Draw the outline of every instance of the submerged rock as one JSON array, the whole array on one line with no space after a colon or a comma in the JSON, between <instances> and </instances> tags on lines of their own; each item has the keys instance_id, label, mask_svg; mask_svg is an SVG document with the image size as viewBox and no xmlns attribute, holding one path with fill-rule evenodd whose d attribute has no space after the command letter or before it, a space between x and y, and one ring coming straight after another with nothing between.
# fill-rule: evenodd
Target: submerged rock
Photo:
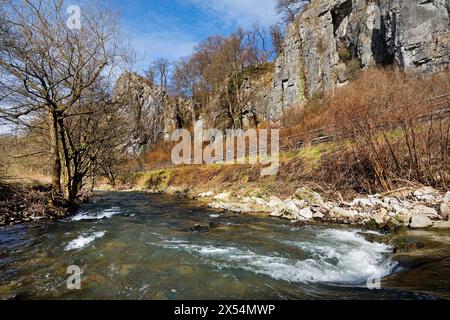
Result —
<instances>
[{"instance_id":1,"label":"submerged rock","mask_svg":"<svg viewBox=\"0 0 450 320\"><path fill-rule=\"evenodd\" d=\"M209 226L199 225L201 224L196 224L188 230L191 230L189 231L196 232L205 232L209 230Z\"/></svg>"}]
</instances>

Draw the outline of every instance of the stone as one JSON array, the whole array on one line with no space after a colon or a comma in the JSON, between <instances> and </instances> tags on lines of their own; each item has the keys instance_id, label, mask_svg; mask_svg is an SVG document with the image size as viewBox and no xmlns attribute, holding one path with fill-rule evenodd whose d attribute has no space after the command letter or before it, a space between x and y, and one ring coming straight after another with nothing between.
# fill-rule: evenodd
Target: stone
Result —
<instances>
[{"instance_id":1,"label":"stone","mask_svg":"<svg viewBox=\"0 0 450 320\"><path fill-rule=\"evenodd\" d=\"M450 191L449 191L444 195L443 200L443 202L448 203L450 203Z\"/></svg>"},{"instance_id":2,"label":"stone","mask_svg":"<svg viewBox=\"0 0 450 320\"><path fill-rule=\"evenodd\" d=\"M214 201L210 203L209 202L208 206L215 209L222 209L234 212L241 213L248 213L253 212L255 211L251 209L248 204L243 203L231 202L218 201Z\"/></svg>"},{"instance_id":3,"label":"stone","mask_svg":"<svg viewBox=\"0 0 450 320\"><path fill-rule=\"evenodd\" d=\"M230 191L225 193L221 193L215 196L214 199L214 200L225 201L230 199L231 195Z\"/></svg>"},{"instance_id":4,"label":"stone","mask_svg":"<svg viewBox=\"0 0 450 320\"><path fill-rule=\"evenodd\" d=\"M442 216L450 217L450 203L444 202L442 202L440 206L440 211Z\"/></svg>"},{"instance_id":5,"label":"stone","mask_svg":"<svg viewBox=\"0 0 450 320\"><path fill-rule=\"evenodd\" d=\"M352 206L371 207L382 204L384 203L380 200L376 198L368 197L370 198L357 198L353 200L351 204Z\"/></svg>"},{"instance_id":6,"label":"stone","mask_svg":"<svg viewBox=\"0 0 450 320\"><path fill-rule=\"evenodd\" d=\"M272 210L282 210L285 206L284 202L280 199L277 197L271 197L268 203L267 202L268 207Z\"/></svg>"},{"instance_id":7,"label":"stone","mask_svg":"<svg viewBox=\"0 0 450 320\"><path fill-rule=\"evenodd\" d=\"M388 214L386 210L382 208L373 216L374 221L378 224L380 225L386 222L389 218Z\"/></svg>"},{"instance_id":8,"label":"stone","mask_svg":"<svg viewBox=\"0 0 450 320\"><path fill-rule=\"evenodd\" d=\"M251 212L272 212L273 210L269 207L267 202L264 199L256 197L245 197L240 201L249 208Z\"/></svg>"},{"instance_id":9,"label":"stone","mask_svg":"<svg viewBox=\"0 0 450 320\"><path fill-rule=\"evenodd\" d=\"M411 218L411 214L408 212L404 212L406 213L400 213L398 214L393 218L403 225L409 225Z\"/></svg>"},{"instance_id":10,"label":"stone","mask_svg":"<svg viewBox=\"0 0 450 320\"><path fill-rule=\"evenodd\" d=\"M277 210L273 211L270 215L270 216L275 217L282 217L283 215L283 211L281 210Z\"/></svg>"},{"instance_id":11,"label":"stone","mask_svg":"<svg viewBox=\"0 0 450 320\"><path fill-rule=\"evenodd\" d=\"M427 216L419 215L415 215L411 217L410 228L416 229L423 228L427 228L433 225L433 222Z\"/></svg>"},{"instance_id":12,"label":"stone","mask_svg":"<svg viewBox=\"0 0 450 320\"><path fill-rule=\"evenodd\" d=\"M197 196L200 198L208 198L214 196L214 192L210 191L202 193L201 193Z\"/></svg>"},{"instance_id":13,"label":"stone","mask_svg":"<svg viewBox=\"0 0 450 320\"><path fill-rule=\"evenodd\" d=\"M308 188L304 187L300 188L295 191L295 195L299 200L303 200L307 202L311 205L313 205L320 206L324 204L324 202L321 196L316 192Z\"/></svg>"},{"instance_id":14,"label":"stone","mask_svg":"<svg viewBox=\"0 0 450 320\"><path fill-rule=\"evenodd\" d=\"M412 215L423 215L429 217L439 217L438 213L437 213L436 209L428 207L424 205L420 204L416 205L415 205L411 212Z\"/></svg>"},{"instance_id":15,"label":"stone","mask_svg":"<svg viewBox=\"0 0 450 320\"><path fill-rule=\"evenodd\" d=\"M302 220L301 215L300 217L301 208L303 207L304 203L299 201L293 200L287 200L289 201L285 201L285 206L283 210L282 209L283 214L282 217L291 220Z\"/></svg>"},{"instance_id":16,"label":"stone","mask_svg":"<svg viewBox=\"0 0 450 320\"><path fill-rule=\"evenodd\" d=\"M314 219L323 219L325 217L323 213L318 211L314 213L313 216Z\"/></svg>"},{"instance_id":17,"label":"stone","mask_svg":"<svg viewBox=\"0 0 450 320\"><path fill-rule=\"evenodd\" d=\"M439 194L436 190L430 187L424 187L419 189L414 192L414 196L415 196L417 200L422 201L426 201L431 202L435 201Z\"/></svg>"},{"instance_id":18,"label":"stone","mask_svg":"<svg viewBox=\"0 0 450 320\"><path fill-rule=\"evenodd\" d=\"M311 209L309 208L305 208L301 210L300 209L299 215L304 218L308 220L313 218L313 213Z\"/></svg>"},{"instance_id":19,"label":"stone","mask_svg":"<svg viewBox=\"0 0 450 320\"><path fill-rule=\"evenodd\" d=\"M402 214L406 215L410 213L410 210L399 205L392 205L391 208L394 213L394 215L398 215Z\"/></svg>"},{"instance_id":20,"label":"stone","mask_svg":"<svg viewBox=\"0 0 450 320\"><path fill-rule=\"evenodd\" d=\"M336 216L350 218L352 218L358 215L358 212L355 210L351 210L338 207L336 207L331 210Z\"/></svg>"}]
</instances>

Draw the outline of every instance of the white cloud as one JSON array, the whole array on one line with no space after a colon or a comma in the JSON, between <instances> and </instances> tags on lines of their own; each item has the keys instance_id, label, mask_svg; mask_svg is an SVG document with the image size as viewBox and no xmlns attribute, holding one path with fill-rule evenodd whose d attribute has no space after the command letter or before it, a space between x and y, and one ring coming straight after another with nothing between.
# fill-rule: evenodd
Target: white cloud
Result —
<instances>
[{"instance_id":1,"label":"white cloud","mask_svg":"<svg viewBox=\"0 0 450 320\"><path fill-rule=\"evenodd\" d=\"M170 61L174 61L183 56L187 56L192 53L193 50L197 43L196 39L191 39L184 33L177 31L155 31L155 32L135 34L131 37L130 44L137 54L137 64L136 68L141 70L147 67L150 62L158 58L166 58Z\"/></svg>"},{"instance_id":2,"label":"white cloud","mask_svg":"<svg viewBox=\"0 0 450 320\"><path fill-rule=\"evenodd\" d=\"M268 26L277 22L278 18L275 9L276 0L184 0L203 9L213 12L217 18L221 19L225 23L236 23L244 27L251 26L253 23L258 22L262 25Z\"/></svg>"}]
</instances>

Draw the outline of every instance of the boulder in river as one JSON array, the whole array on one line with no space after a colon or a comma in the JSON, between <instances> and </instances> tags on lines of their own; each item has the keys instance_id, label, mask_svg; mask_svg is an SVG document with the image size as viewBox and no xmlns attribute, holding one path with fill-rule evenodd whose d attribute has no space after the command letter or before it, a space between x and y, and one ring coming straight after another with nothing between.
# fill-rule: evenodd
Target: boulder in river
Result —
<instances>
[{"instance_id":1,"label":"boulder in river","mask_svg":"<svg viewBox=\"0 0 450 320\"><path fill-rule=\"evenodd\" d=\"M283 214L282 217L286 219L293 220L303 220L304 218L300 215L301 211L306 204L304 201L300 201L295 199L293 199L285 201L285 206L283 210L282 209Z\"/></svg>"},{"instance_id":2,"label":"boulder in river","mask_svg":"<svg viewBox=\"0 0 450 320\"><path fill-rule=\"evenodd\" d=\"M189 229L190 231L195 232L205 232L209 230L209 226L204 226L199 224L195 224L194 226Z\"/></svg>"}]
</instances>

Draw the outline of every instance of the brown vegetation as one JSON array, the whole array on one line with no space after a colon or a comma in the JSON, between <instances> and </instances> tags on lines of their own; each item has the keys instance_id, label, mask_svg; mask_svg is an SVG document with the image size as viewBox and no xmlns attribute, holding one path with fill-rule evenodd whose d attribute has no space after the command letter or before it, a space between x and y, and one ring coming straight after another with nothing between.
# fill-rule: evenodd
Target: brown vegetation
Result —
<instances>
[{"instance_id":1,"label":"brown vegetation","mask_svg":"<svg viewBox=\"0 0 450 320\"><path fill-rule=\"evenodd\" d=\"M373 69L364 71L357 80L340 89L332 96L314 99L303 108L294 108L285 113L283 123L287 125L298 122L295 126L283 129L282 134L284 141L304 139L305 143L320 136L327 137L337 142L336 151L324 157L318 175L323 182L333 184L337 188L351 188L362 192L387 191L407 181L443 188L449 188L449 147L449 122L448 115L449 97L444 97L439 100L429 99L450 92L450 80L448 71L441 74L425 77L393 70Z\"/></svg>"},{"instance_id":2,"label":"brown vegetation","mask_svg":"<svg viewBox=\"0 0 450 320\"><path fill-rule=\"evenodd\" d=\"M18 223L24 221L38 220L56 214L48 207L48 196L51 190L51 186L29 186L17 184L10 184L0 183L0 226Z\"/></svg>"}]
</instances>

